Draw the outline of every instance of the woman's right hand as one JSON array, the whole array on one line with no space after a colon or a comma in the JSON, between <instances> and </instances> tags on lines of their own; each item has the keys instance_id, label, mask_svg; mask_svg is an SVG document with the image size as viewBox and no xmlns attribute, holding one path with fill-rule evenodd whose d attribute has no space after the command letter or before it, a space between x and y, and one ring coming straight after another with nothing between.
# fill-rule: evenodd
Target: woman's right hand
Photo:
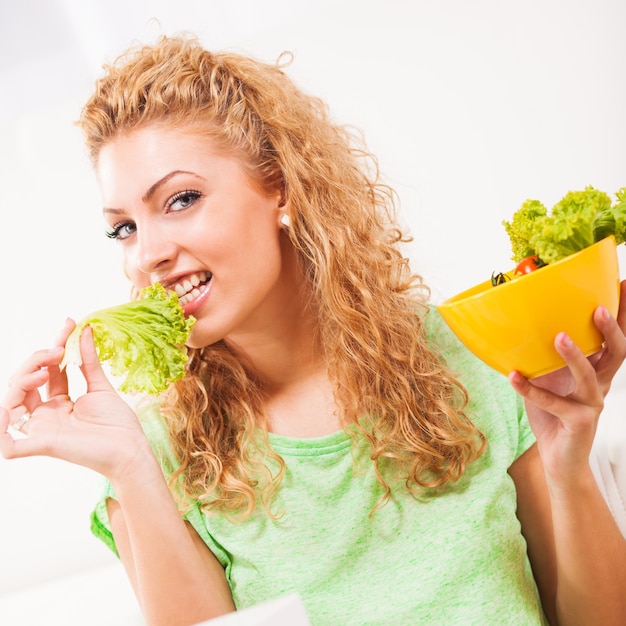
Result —
<instances>
[{"instance_id":1,"label":"woman's right hand","mask_svg":"<svg viewBox=\"0 0 626 626\"><path fill-rule=\"evenodd\" d=\"M68 320L53 349L36 351L12 376L7 394L0 406L0 454L8 459L37 455L51 456L93 469L113 481L135 470L140 470L142 464L152 465L151 452L136 414L117 392L106 376L98 360L91 329L87 326L82 333L80 343L82 360L81 371L86 383L86 392L73 401L69 394L67 373L59 368L65 343L74 326L74 321ZM14 436L8 430L10 425L16 424L26 412L31 416L19 431L26 437ZM43 396L40 389L45 386L47 392Z\"/></svg>"}]
</instances>

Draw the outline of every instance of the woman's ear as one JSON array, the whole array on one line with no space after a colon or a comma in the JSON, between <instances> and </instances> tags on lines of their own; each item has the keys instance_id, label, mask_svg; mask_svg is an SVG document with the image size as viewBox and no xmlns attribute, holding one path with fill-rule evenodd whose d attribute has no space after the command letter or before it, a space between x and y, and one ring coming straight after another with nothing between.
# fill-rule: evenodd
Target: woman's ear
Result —
<instances>
[{"instance_id":1,"label":"woman's ear","mask_svg":"<svg viewBox=\"0 0 626 626\"><path fill-rule=\"evenodd\" d=\"M284 229L289 229L291 225L291 220L289 212L289 203L286 191L283 185L280 191L280 195L278 205L279 213L278 218L280 227Z\"/></svg>"}]
</instances>

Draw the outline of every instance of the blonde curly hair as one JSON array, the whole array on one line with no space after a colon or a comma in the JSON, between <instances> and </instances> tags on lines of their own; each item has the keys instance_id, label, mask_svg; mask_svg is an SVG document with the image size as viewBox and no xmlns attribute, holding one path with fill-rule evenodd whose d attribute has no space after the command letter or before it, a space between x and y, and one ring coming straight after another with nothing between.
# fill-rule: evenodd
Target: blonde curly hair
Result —
<instances>
[{"instance_id":1,"label":"blonde curly hair","mask_svg":"<svg viewBox=\"0 0 626 626\"><path fill-rule=\"evenodd\" d=\"M369 442L371 459L387 498L391 491L385 467L399 468L411 493L441 488L457 480L485 448L484 438L465 414L467 393L426 340L423 324L429 293L420 276L412 274L400 246L408 240L395 222L397 200L393 190L381 182L376 161L356 132L332 122L324 102L301 91L284 73L284 57L272 65L230 52L211 53L192 36L161 37L154 45L136 47L107 66L79 120L94 164L103 145L137 127L154 124L193 129L211 138L221 150L239 156L253 178L269 192L280 190L288 201L291 223L288 234L297 252L309 290L310 304L319 321L318 331L343 426L351 432L358 432ZM261 499L268 511L285 466L268 444L263 415L264 383L224 340L204 348L191 350L187 376L167 390L162 403L174 452L180 465L173 477L187 498L199 500L205 509L245 518Z\"/></svg>"}]
</instances>

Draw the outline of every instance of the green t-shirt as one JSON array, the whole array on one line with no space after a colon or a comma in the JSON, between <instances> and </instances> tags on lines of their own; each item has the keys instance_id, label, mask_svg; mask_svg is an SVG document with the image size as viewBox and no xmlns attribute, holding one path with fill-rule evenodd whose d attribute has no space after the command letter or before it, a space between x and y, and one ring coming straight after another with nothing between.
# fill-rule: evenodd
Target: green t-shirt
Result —
<instances>
[{"instance_id":1,"label":"green t-shirt","mask_svg":"<svg viewBox=\"0 0 626 626\"><path fill-rule=\"evenodd\" d=\"M203 514L198 507L185 516L223 565L238 609L291 593L299 593L313 626L413 625L418 624L531 626L545 623L516 513L515 487L506 469L535 442L520 401L504 377L486 367L461 346L434 311L428 319L429 336L436 339L450 366L459 373L471 396L471 415L488 439L487 451L446 494L416 501L400 484L395 486L390 502L370 515L382 492L365 448L353 449L351 436L341 432L318 438L298 439L270 435L270 446L284 458L286 470L275 504L282 517L272 520L260 505L245 522L234 523L220 516ZM93 532L114 548L104 505L108 490L94 512Z\"/></svg>"}]
</instances>

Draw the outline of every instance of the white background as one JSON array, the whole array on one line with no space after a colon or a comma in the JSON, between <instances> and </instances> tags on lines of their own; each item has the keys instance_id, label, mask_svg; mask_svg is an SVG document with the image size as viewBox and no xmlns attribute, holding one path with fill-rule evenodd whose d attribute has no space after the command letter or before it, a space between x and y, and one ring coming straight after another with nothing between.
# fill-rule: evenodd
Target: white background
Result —
<instances>
[{"instance_id":1,"label":"white background","mask_svg":"<svg viewBox=\"0 0 626 626\"><path fill-rule=\"evenodd\" d=\"M161 33L195 32L208 48L236 50L271 62L287 49L296 55L289 72L302 87L328 100L336 120L362 128L387 180L400 192L402 220L415 238L409 250L415 268L432 288L436 301L510 267L509 241L500 221L509 218L526 198L536 198L551 206L569 190L591 185L611 194L626 184L626 4L621 0L230 0L125 1L117 0L23 0L0 4L0 264L2 292L0 394L13 369L34 349L47 346L68 315L77 319L91 310L127 300L128 293L116 245L103 236L99 193L74 123L103 62L112 59L134 41L151 42ZM110 554L88 534L88 517L99 483L90 472L49 459L0 460L0 597L37 583L112 562ZM27 624L26 615L11 623Z\"/></svg>"}]
</instances>

